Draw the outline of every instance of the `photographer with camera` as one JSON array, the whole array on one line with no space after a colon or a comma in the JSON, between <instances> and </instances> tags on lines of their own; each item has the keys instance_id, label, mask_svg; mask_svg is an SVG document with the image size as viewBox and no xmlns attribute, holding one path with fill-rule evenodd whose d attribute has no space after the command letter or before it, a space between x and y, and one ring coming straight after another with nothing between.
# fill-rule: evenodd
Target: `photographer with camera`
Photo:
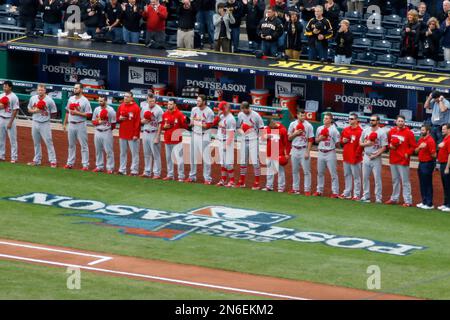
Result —
<instances>
[{"instance_id":1,"label":"photographer with camera","mask_svg":"<svg viewBox=\"0 0 450 320\"><path fill-rule=\"evenodd\" d=\"M86 28L86 33L92 37L93 37L97 34L101 33L101 29L106 25L104 7L100 4L98 0L90 0L82 9L81 14L81 18Z\"/></svg>"},{"instance_id":2,"label":"photographer with camera","mask_svg":"<svg viewBox=\"0 0 450 320\"><path fill-rule=\"evenodd\" d=\"M326 62L328 57L328 40L333 37L333 32L332 27L328 19L323 17L323 6L316 6L314 10L315 18L310 19L305 29L305 34L308 38L309 44L309 60L319 60L322 62Z\"/></svg>"},{"instance_id":3,"label":"photographer with camera","mask_svg":"<svg viewBox=\"0 0 450 320\"><path fill-rule=\"evenodd\" d=\"M142 16L146 22L146 45L154 43L158 47L164 46L166 38L165 28L165 24L168 14L167 8L159 3L159 0L150 0L150 4L145 6Z\"/></svg>"},{"instance_id":4,"label":"photographer with camera","mask_svg":"<svg viewBox=\"0 0 450 320\"><path fill-rule=\"evenodd\" d=\"M230 24L235 22L234 18L225 8L225 3L219 3L217 7L217 12L213 17L213 23L215 27L214 38L214 50L216 51L231 52L231 33Z\"/></svg>"},{"instance_id":5,"label":"photographer with camera","mask_svg":"<svg viewBox=\"0 0 450 320\"><path fill-rule=\"evenodd\" d=\"M266 17L260 24L258 30L258 34L262 41L262 50L264 55L271 56L275 57L278 56L278 40L284 31L283 25L281 21L277 16L275 10L271 7L269 7L266 12Z\"/></svg>"}]
</instances>

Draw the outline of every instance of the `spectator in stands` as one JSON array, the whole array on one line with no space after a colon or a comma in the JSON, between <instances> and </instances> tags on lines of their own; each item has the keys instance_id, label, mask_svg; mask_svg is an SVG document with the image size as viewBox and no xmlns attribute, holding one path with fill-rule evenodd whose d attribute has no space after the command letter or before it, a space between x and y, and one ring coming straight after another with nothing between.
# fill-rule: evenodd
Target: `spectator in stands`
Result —
<instances>
[{"instance_id":1,"label":"spectator in stands","mask_svg":"<svg viewBox=\"0 0 450 320\"><path fill-rule=\"evenodd\" d=\"M450 102L444 98L444 96L440 92L436 91L431 92L424 104L424 108L432 110L431 121L431 134L437 145L442 141L442 137L441 126L445 124L450 123Z\"/></svg>"},{"instance_id":2,"label":"spectator in stands","mask_svg":"<svg viewBox=\"0 0 450 320\"><path fill-rule=\"evenodd\" d=\"M295 6L298 8L301 13L301 16L304 22L308 21L313 18L314 18L314 10L315 6L320 5L321 5L325 2L322 0L299 0Z\"/></svg>"},{"instance_id":3,"label":"spectator in stands","mask_svg":"<svg viewBox=\"0 0 450 320\"><path fill-rule=\"evenodd\" d=\"M152 45L154 44L158 47L164 46L166 40L165 25L168 14L167 8L163 5L160 5L159 0L150 0L150 4L145 6L142 16L146 22L146 45Z\"/></svg>"},{"instance_id":4,"label":"spectator in stands","mask_svg":"<svg viewBox=\"0 0 450 320\"><path fill-rule=\"evenodd\" d=\"M177 11L178 17L177 44L177 48L185 48L194 49L194 28L196 20L197 6L196 0L192 2L189 0L183 0L182 5L179 6Z\"/></svg>"},{"instance_id":5,"label":"spectator in stands","mask_svg":"<svg viewBox=\"0 0 450 320\"><path fill-rule=\"evenodd\" d=\"M419 45L421 29L421 25L418 19L418 14L416 10L410 10L407 15L407 21L401 33L402 37L401 42L400 56L402 57L409 56L417 59L419 51Z\"/></svg>"},{"instance_id":6,"label":"spectator in stands","mask_svg":"<svg viewBox=\"0 0 450 320\"><path fill-rule=\"evenodd\" d=\"M107 3L105 13L106 19L107 33L109 37L113 43L121 43L123 40L123 32L122 25L120 19L122 13L122 9L117 0L111 0Z\"/></svg>"},{"instance_id":7,"label":"spectator in stands","mask_svg":"<svg viewBox=\"0 0 450 320\"><path fill-rule=\"evenodd\" d=\"M39 10L43 12L43 28L44 34L53 35L57 35L59 29L61 29L62 15L62 4L60 0L39 0Z\"/></svg>"},{"instance_id":8,"label":"spectator in stands","mask_svg":"<svg viewBox=\"0 0 450 320\"><path fill-rule=\"evenodd\" d=\"M40 5L39 0L17 0L17 7L15 6L12 7L12 12L17 12L17 8L18 6L18 14L19 12L18 21L18 26L26 29L26 33L29 35L34 33L36 24L35 23L36 16Z\"/></svg>"},{"instance_id":9,"label":"spectator in stands","mask_svg":"<svg viewBox=\"0 0 450 320\"><path fill-rule=\"evenodd\" d=\"M334 60L335 64L351 64L352 55L353 35L349 29L350 23L348 20L342 20L340 23L340 27L337 32L335 40L336 44L335 58Z\"/></svg>"},{"instance_id":10,"label":"spectator in stands","mask_svg":"<svg viewBox=\"0 0 450 320\"><path fill-rule=\"evenodd\" d=\"M324 17L328 19L330 22L332 26L333 30L337 30L339 28L340 12L340 8L338 4L333 0L327 0L327 1L324 5Z\"/></svg>"},{"instance_id":11,"label":"spectator in stands","mask_svg":"<svg viewBox=\"0 0 450 320\"><path fill-rule=\"evenodd\" d=\"M289 10L289 15L285 26L286 34L286 46L285 53L289 58L299 60L302 49L302 42L303 26L301 22L299 21L299 17L300 13L296 10Z\"/></svg>"},{"instance_id":12,"label":"spectator in stands","mask_svg":"<svg viewBox=\"0 0 450 320\"><path fill-rule=\"evenodd\" d=\"M64 27L65 32L67 32L69 36L73 36L75 32L81 33L84 27L81 23L81 17L78 17L74 14L77 12L81 12L81 6L79 0L65 0L62 6L63 13Z\"/></svg>"},{"instance_id":13,"label":"spectator in stands","mask_svg":"<svg viewBox=\"0 0 450 320\"><path fill-rule=\"evenodd\" d=\"M275 6L272 7L275 11L278 18L281 22L283 26L284 27L285 27L289 16L288 14L287 6L285 2L285 0L276 0L275 2ZM286 42L286 33L284 29L282 33L278 39L278 52L284 54Z\"/></svg>"},{"instance_id":14,"label":"spectator in stands","mask_svg":"<svg viewBox=\"0 0 450 320\"><path fill-rule=\"evenodd\" d=\"M249 0L245 6L244 4L244 15L246 15L246 29L249 42L250 40L253 44L253 49L260 49L261 43L261 38L257 34L257 30L260 23L264 16L265 4L265 0ZM244 0L242 1L246 1L248 0Z\"/></svg>"},{"instance_id":15,"label":"spectator in stands","mask_svg":"<svg viewBox=\"0 0 450 320\"><path fill-rule=\"evenodd\" d=\"M283 31L283 24L277 16L274 9L271 7L269 7L266 12L266 18L262 20L259 26L258 30L258 34L262 41L262 50L264 55L272 56L276 57L278 54L278 39Z\"/></svg>"},{"instance_id":16,"label":"spectator in stands","mask_svg":"<svg viewBox=\"0 0 450 320\"><path fill-rule=\"evenodd\" d=\"M82 21L83 21L86 28L86 33L92 37L101 32L101 30L105 25L105 11L103 5L97 0L90 0L88 4L82 8L81 17Z\"/></svg>"},{"instance_id":17,"label":"spectator in stands","mask_svg":"<svg viewBox=\"0 0 450 320\"><path fill-rule=\"evenodd\" d=\"M199 0L199 10L197 13L196 20L200 26L200 32L203 34L208 33L208 40L210 48L208 49L213 49L214 43L214 34L215 30L213 22L213 17L215 13L216 7L216 0Z\"/></svg>"},{"instance_id":18,"label":"spectator in stands","mask_svg":"<svg viewBox=\"0 0 450 320\"><path fill-rule=\"evenodd\" d=\"M364 4L364 0L347 0L347 11L349 12L356 11L360 14L362 15L363 14Z\"/></svg>"},{"instance_id":19,"label":"spectator in stands","mask_svg":"<svg viewBox=\"0 0 450 320\"><path fill-rule=\"evenodd\" d=\"M437 17L440 23L444 22L447 18L448 16L448 12L450 9L450 1L448 0L444 0L442 4L442 10Z\"/></svg>"},{"instance_id":20,"label":"spectator in stands","mask_svg":"<svg viewBox=\"0 0 450 320\"><path fill-rule=\"evenodd\" d=\"M418 6L418 10L419 20L425 28L427 27L427 23L428 21L431 17L429 13L427 11L427 7L426 3L422 2L420 2Z\"/></svg>"},{"instance_id":21,"label":"spectator in stands","mask_svg":"<svg viewBox=\"0 0 450 320\"><path fill-rule=\"evenodd\" d=\"M450 8L447 13L447 18L442 22L441 27L442 38L443 38L442 42L442 46L444 50L444 60L446 61L450 61Z\"/></svg>"},{"instance_id":22,"label":"spectator in stands","mask_svg":"<svg viewBox=\"0 0 450 320\"><path fill-rule=\"evenodd\" d=\"M315 18L310 19L305 29L305 34L308 38L309 42L309 60L319 60L322 62L326 62L328 55L328 40L333 37L333 32L332 27L328 19L323 17L323 6L315 6Z\"/></svg>"},{"instance_id":23,"label":"spectator in stands","mask_svg":"<svg viewBox=\"0 0 450 320\"><path fill-rule=\"evenodd\" d=\"M213 23L215 27L214 38L214 50L219 51L227 52L231 52L231 34L230 23L235 23L234 17L227 11L225 11L225 3L219 3L217 7L217 13L213 17Z\"/></svg>"},{"instance_id":24,"label":"spectator in stands","mask_svg":"<svg viewBox=\"0 0 450 320\"><path fill-rule=\"evenodd\" d=\"M122 12L121 19L123 26L123 40L128 43L139 43L140 29L140 22L142 11L139 7L135 0L128 0L128 2L123 2L121 5Z\"/></svg>"},{"instance_id":25,"label":"spectator in stands","mask_svg":"<svg viewBox=\"0 0 450 320\"><path fill-rule=\"evenodd\" d=\"M231 33L231 39L233 50L233 52L239 52L240 26L244 11L243 7L244 3L239 0L228 0L226 4L226 9L233 17L235 21L234 23L230 23ZM246 2L244 4L248 4L247 0L241 0Z\"/></svg>"},{"instance_id":26,"label":"spectator in stands","mask_svg":"<svg viewBox=\"0 0 450 320\"><path fill-rule=\"evenodd\" d=\"M438 60L439 49L439 45L441 37L441 33L438 20L433 17L428 20L428 24L424 30L423 28L422 43L423 53L424 57L436 61Z\"/></svg>"}]
</instances>

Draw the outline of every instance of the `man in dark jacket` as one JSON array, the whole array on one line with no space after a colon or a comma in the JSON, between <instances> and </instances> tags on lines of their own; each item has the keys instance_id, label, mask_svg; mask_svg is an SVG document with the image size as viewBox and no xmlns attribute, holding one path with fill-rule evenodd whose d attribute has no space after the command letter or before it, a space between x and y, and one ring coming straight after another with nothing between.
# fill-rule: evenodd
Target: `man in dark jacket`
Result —
<instances>
[{"instance_id":1,"label":"man in dark jacket","mask_svg":"<svg viewBox=\"0 0 450 320\"><path fill-rule=\"evenodd\" d=\"M231 40L233 48L233 52L239 52L239 49L240 27L243 16L244 11L243 7L243 3L239 0L228 0L225 6L226 10L234 17L235 23L231 24L230 23L231 35Z\"/></svg>"},{"instance_id":2,"label":"man in dark jacket","mask_svg":"<svg viewBox=\"0 0 450 320\"><path fill-rule=\"evenodd\" d=\"M260 23L264 16L265 4L265 0L249 0L245 6L244 4L244 15L246 15L246 27L248 39L249 41L253 42L253 49L260 49L261 43L261 38L257 34L257 30ZM244 2L248 0L243 0Z\"/></svg>"},{"instance_id":3,"label":"man in dark jacket","mask_svg":"<svg viewBox=\"0 0 450 320\"><path fill-rule=\"evenodd\" d=\"M105 13L107 30L107 34L111 41L115 43L119 43L123 41L123 32L121 23L120 18L122 14L122 10L120 5L117 0L110 0L106 6Z\"/></svg>"},{"instance_id":4,"label":"man in dark jacket","mask_svg":"<svg viewBox=\"0 0 450 320\"><path fill-rule=\"evenodd\" d=\"M333 30L335 30L339 29L339 23L340 17L339 19L340 12L340 8L338 4L333 0L327 0L327 1L324 5L324 17L328 19L330 22L332 26Z\"/></svg>"},{"instance_id":5,"label":"man in dark jacket","mask_svg":"<svg viewBox=\"0 0 450 320\"><path fill-rule=\"evenodd\" d=\"M35 20L39 7L39 0L18 0L17 2L19 17L19 27L26 28L27 34L33 34L35 30ZM13 7L13 11L17 11L17 7Z\"/></svg>"},{"instance_id":6,"label":"man in dark jacket","mask_svg":"<svg viewBox=\"0 0 450 320\"><path fill-rule=\"evenodd\" d=\"M198 5L196 1L191 2L190 0L183 0L182 4L178 7L177 11L178 19L177 44L177 48L185 48L194 49L194 28L196 20L196 16L198 9Z\"/></svg>"},{"instance_id":7,"label":"man in dark jacket","mask_svg":"<svg viewBox=\"0 0 450 320\"><path fill-rule=\"evenodd\" d=\"M444 50L444 60L446 61L450 61L450 9L447 13L447 18L443 21L441 25L442 41L442 46Z\"/></svg>"},{"instance_id":8,"label":"man in dark jacket","mask_svg":"<svg viewBox=\"0 0 450 320\"><path fill-rule=\"evenodd\" d=\"M296 6L299 10L301 13L302 20L306 22L313 18L314 18L314 7L318 5L322 5L324 4L324 0L299 0L296 5Z\"/></svg>"},{"instance_id":9,"label":"man in dark jacket","mask_svg":"<svg viewBox=\"0 0 450 320\"><path fill-rule=\"evenodd\" d=\"M43 12L43 17L42 17L44 25L43 26L44 34L53 35L57 35L59 29L61 29L62 17L62 4L60 0L39 0L40 5L39 10Z\"/></svg>"},{"instance_id":10,"label":"man in dark jacket","mask_svg":"<svg viewBox=\"0 0 450 320\"><path fill-rule=\"evenodd\" d=\"M336 44L335 60L335 64L351 64L352 55L353 35L349 28L350 24L348 20L342 20L340 23L340 27L337 32L335 40Z\"/></svg>"},{"instance_id":11,"label":"man in dark jacket","mask_svg":"<svg viewBox=\"0 0 450 320\"><path fill-rule=\"evenodd\" d=\"M213 15L215 14L216 6L216 0L198 0L199 4L199 10L197 13L196 19L200 26L200 32L203 34L207 33L208 37L209 49L213 49L214 39L214 34Z\"/></svg>"},{"instance_id":12,"label":"man in dark jacket","mask_svg":"<svg viewBox=\"0 0 450 320\"><path fill-rule=\"evenodd\" d=\"M86 33L92 37L101 32L101 30L105 25L105 12L104 7L100 4L98 0L90 0L88 4L83 8L82 7L81 18L86 28Z\"/></svg>"},{"instance_id":13,"label":"man in dark jacket","mask_svg":"<svg viewBox=\"0 0 450 320\"><path fill-rule=\"evenodd\" d=\"M439 13L437 17L440 23L444 22L447 18L448 14L447 16L448 11L450 11L450 1L448 0L446 0L442 2L442 6L441 9L439 9ZM439 7L439 5L437 6Z\"/></svg>"},{"instance_id":14,"label":"man in dark jacket","mask_svg":"<svg viewBox=\"0 0 450 320\"><path fill-rule=\"evenodd\" d=\"M316 6L314 11L315 15L315 18L310 19L305 29L305 34L308 38L309 44L309 60L316 60L318 59L322 62L326 62L328 55L328 41L332 38L333 34L332 27L328 19L323 17L323 6Z\"/></svg>"},{"instance_id":15,"label":"man in dark jacket","mask_svg":"<svg viewBox=\"0 0 450 320\"><path fill-rule=\"evenodd\" d=\"M262 50L264 55L272 56L276 57L278 54L278 40L281 35L283 31L283 27L282 23L276 14L274 9L271 7L267 9L267 16L260 24L258 30L258 34L262 41Z\"/></svg>"}]
</instances>

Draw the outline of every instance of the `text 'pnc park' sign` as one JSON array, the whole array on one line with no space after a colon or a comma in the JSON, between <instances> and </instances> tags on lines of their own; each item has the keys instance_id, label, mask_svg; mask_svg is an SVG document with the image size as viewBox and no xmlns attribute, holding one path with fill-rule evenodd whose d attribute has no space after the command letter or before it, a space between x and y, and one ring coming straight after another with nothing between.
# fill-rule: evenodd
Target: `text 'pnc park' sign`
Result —
<instances>
[{"instance_id":1,"label":"text 'pnc park' sign","mask_svg":"<svg viewBox=\"0 0 450 320\"><path fill-rule=\"evenodd\" d=\"M263 243L279 240L287 240L304 243L320 243L337 248L362 249L377 253L405 256L416 250L423 250L427 247L406 244L392 243L312 231L302 231L274 225L294 217L284 214L219 206L210 206L192 210L187 212L171 212L125 205L109 205L99 201L78 199L70 197L43 193L32 193L15 197L5 198L6 200L90 212L88 213L72 214L80 217L101 219L93 224L118 228L122 233L146 237L160 238L167 240L178 240L192 233L253 241Z\"/></svg>"}]
</instances>

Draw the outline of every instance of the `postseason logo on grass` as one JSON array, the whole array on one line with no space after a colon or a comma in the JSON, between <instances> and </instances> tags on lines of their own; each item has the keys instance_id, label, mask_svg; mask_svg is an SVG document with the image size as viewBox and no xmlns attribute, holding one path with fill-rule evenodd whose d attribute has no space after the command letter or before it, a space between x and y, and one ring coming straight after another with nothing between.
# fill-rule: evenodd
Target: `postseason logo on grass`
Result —
<instances>
[{"instance_id":1,"label":"postseason logo on grass","mask_svg":"<svg viewBox=\"0 0 450 320\"><path fill-rule=\"evenodd\" d=\"M178 240L192 233L265 243L280 240L286 240L304 243L322 243L331 247L353 249L363 249L371 252L402 256L410 254L416 250L423 250L427 247L405 244L384 242L356 237L337 235L313 231L303 231L274 225L293 218L293 216L284 214L220 206L209 206L184 212L172 212L126 205L110 205L94 200L77 199L72 197L42 193L33 193L19 196L6 198L6 200L39 205L51 206L66 209L84 211L90 213L78 213L69 215L81 217L101 219L101 222L92 222L93 224L118 228L120 232L125 234L169 240Z\"/></svg>"}]
</instances>

